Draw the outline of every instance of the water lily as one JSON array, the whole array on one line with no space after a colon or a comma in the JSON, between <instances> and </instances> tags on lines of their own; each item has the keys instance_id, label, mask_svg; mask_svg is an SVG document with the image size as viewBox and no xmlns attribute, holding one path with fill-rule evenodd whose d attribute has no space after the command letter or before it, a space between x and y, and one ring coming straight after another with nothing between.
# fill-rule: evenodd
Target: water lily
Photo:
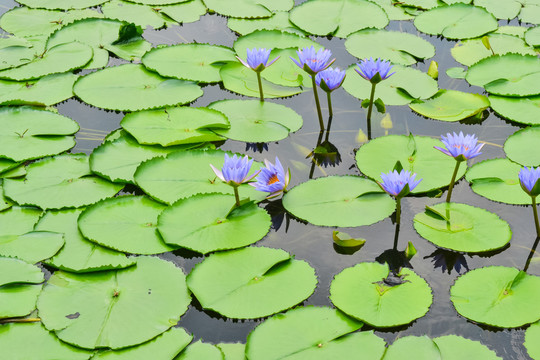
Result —
<instances>
[{"instance_id":1,"label":"water lily","mask_svg":"<svg viewBox=\"0 0 540 360\"><path fill-rule=\"evenodd\" d=\"M286 192L290 179L290 170L285 171L277 156L275 159L275 164L273 164L269 161L265 159L265 167L261 169L261 171L257 177L256 182L249 184L256 188L257 190L270 193L270 195L266 198L272 198L277 196L282 193Z\"/></svg>"},{"instance_id":2,"label":"water lily","mask_svg":"<svg viewBox=\"0 0 540 360\"><path fill-rule=\"evenodd\" d=\"M406 170L401 170L401 173L395 170L387 174L381 172L381 177L383 181L379 184L385 192L386 191L389 195L393 195L396 199L404 197L418 185L422 179L416 180L416 174L412 174Z\"/></svg>"},{"instance_id":3,"label":"water lily","mask_svg":"<svg viewBox=\"0 0 540 360\"><path fill-rule=\"evenodd\" d=\"M224 164L221 170L217 169L211 163L210 166L219 179L233 187L237 206L240 206L240 201L238 191L238 186L251 180L260 173L258 171L253 174L248 176L253 163L253 159L250 160L247 155L243 157L240 157L235 154L231 157L227 154L225 154L225 159Z\"/></svg>"},{"instance_id":4,"label":"water lily","mask_svg":"<svg viewBox=\"0 0 540 360\"><path fill-rule=\"evenodd\" d=\"M315 78L315 82L327 93L327 97L329 109L329 116L333 116L332 106L331 101L331 92L340 87L345 79L346 72L338 68L334 69L330 67L316 74Z\"/></svg>"},{"instance_id":5,"label":"water lily","mask_svg":"<svg viewBox=\"0 0 540 360\"><path fill-rule=\"evenodd\" d=\"M237 56L237 59L245 66L251 69L257 73L258 84L259 86L260 100L264 102L264 98L262 86L262 81L260 73L266 68L273 64L273 63L279 59L279 56L274 59L268 63L271 49L260 48L260 49L255 48L251 50L247 48L247 55L246 62Z\"/></svg>"},{"instance_id":6,"label":"water lily","mask_svg":"<svg viewBox=\"0 0 540 360\"><path fill-rule=\"evenodd\" d=\"M536 198L540 193L540 167L535 168L531 167L529 168L525 167L520 170L518 177L519 177L520 183L522 188L527 194L531 196L532 202L533 213L537 234L538 237L540 237L540 224L538 218L536 202Z\"/></svg>"}]
</instances>

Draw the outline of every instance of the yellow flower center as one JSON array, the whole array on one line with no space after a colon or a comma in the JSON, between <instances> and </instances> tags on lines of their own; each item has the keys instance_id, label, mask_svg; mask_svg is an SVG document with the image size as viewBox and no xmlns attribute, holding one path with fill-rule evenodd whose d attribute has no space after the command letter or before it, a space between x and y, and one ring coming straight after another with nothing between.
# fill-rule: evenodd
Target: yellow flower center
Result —
<instances>
[{"instance_id":1,"label":"yellow flower center","mask_svg":"<svg viewBox=\"0 0 540 360\"><path fill-rule=\"evenodd\" d=\"M277 174L273 174L270 178L267 183L267 185L270 185L274 183L279 182L279 180L277 176Z\"/></svg>"}]
</instances>

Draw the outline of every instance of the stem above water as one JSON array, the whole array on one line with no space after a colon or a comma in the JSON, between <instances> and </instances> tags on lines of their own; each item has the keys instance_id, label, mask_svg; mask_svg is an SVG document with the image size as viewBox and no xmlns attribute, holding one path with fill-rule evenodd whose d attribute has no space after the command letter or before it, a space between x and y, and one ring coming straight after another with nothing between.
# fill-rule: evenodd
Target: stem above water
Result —
<instances>
[{"instance_id":1,"label":"stem above water","mask_svg":"<svg viewBox=\"0 0 540 360\"><path fill-rule=\"evenodd\" d=\"M331 92L327 92L327 99L329 110L329 117L332 118L333 116L333 112L331 98Z\"/></svg>"},{"instance_id":2,"label":"stem above water","mask_svg":"<svg viewBox=\"0 0 540 360\"><path fill-rule=\"evenodd\" d=\"M449 185L449 189L447 195L446 202L449 203L451 198L452 192L456 178L458 172L459 166L460 168L461 161L456 160L456 164L453 175L452 176L451 181Z\"/></svg>"},{"instance_id":3,"label":"stem above water","mask_svg":"<svg viewBox=\"0 0 540 360\"><path fill-rule=\"evenodd\" d=\"M259 89L260 97L260 101L263 102L264 100L263 90L262 85L261 73L259 72L257 72L258 85Z\"/></svg>"},{"instance_id":4,"label":"stem above water","mask_svg":"<svg viewBox=\"0 0 540 360\"><path fill-rule=\"evenodd\" d=\"M536 196L530 198L532 198L532 203L533 213L535 224L537 235L537 237L540 237L540 226L538 217L536 200Z\"/></svg>"},{"instance_id":5,"label":"stem above water","mask_svg":"<svg viewBox=\"0 0 540 360\"><path fill-rule=\"evenodd\" d=\"M371 118L374 100L375 89L376 85L375 83L372 83L372 85L370 97L370 101L368 109L367 118L367 124L368 140L371 140Z\"/></svg>"},{"instance_id":6,"label":"stem above water","mask_svg":"<svg viewBox=\"0 0 540 360\"><path fill-rule=\"evenodd\" d=\"M311 77L312 79L312 83L313 89L316 105L318 116L320 127L321 131L324 130L324 126L320 104L317 91L317 85L315 79L315 75L312 75Z\"/></svg>"},{"instance_id":7,"label":"stem above water","mask_svg":"<svg viewBox=\"0 0 540 360\"><path fill-rule=\"evenodd\" d=\"M237 186L233 186L235 197L236 202L236 206L239 207L240 205L240 200L239 195L238 188Z\"/></svg>"}]
</instances>

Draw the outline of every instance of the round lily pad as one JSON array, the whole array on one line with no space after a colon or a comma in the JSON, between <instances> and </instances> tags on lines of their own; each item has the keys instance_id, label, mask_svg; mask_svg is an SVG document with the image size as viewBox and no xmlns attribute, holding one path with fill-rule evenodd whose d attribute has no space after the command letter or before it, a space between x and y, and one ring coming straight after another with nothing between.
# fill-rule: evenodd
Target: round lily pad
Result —
<instances>
[{"instance_id":1,"label":"round lily pad","mask_svg":"<svg viewBox=\"0 0 540 360\"><path fill-rule=\"evenodd\" d=\"M302 35L306 34L302 30L298 29L289 19L289 11L279 11L272 14L272 16L267 18L253 19L229 18L227 24L229 28L239 34L244 35L248 34L257 30L277 30L295 33Z\"/></svg>"},{"instance_id":2,"label":"round lily pad","mask_svg":"<svg viewBox=\"0 0 540 360\"><path fill-rule=\"evenodd\" d=\"M522 190L518 176L521 166L507 159L489 159L473 165L467 172L466 179L471 183L471 187L474 192L491 200L509 204L524 205L531 205L531 197Z\"/></svg>"},{"instance_id":3,"label":"round lily pad","mask_svg":"<svg viewBox=\"0 0 540 360\"><path fill-rule=\"evenodd\" d=\"M302 117L290 108L283 105L269 102L262 102L258 100L222 100L210 104L208 108L221 112L229 119L230 125L230 129L214 129L214 132L224 137L239 141L254 142L264 142L277 141L286 138L290 133L295 132L301 128L303 123Z\"/></svg>"},{"instance_id":4,"label":"round lily pad","mask_svg":"<svg viewBox=\"0 0 540 360\"><path fill-rule=\"evenodd\" d=\"M274 11L289 11L294 5L294 0L229 0L226 2L219 0L205 0L204 3L208 7L209 11L213 11L222 15L238 18L263 18L271 16ZM160 2L164 0L156 0Z\"/></svg>"},{"instance_id":5,"label":"round lily pad","mask_svg":"<svg viewBox=\"0 0 540 360\"><path fill-rule=\"evenodd\" d=\"M384 219L392 214L395 209L395 203L393 199L381 190L375 182L355 176L330 176L308 181L293 188L283 198L283 206L294 215L315 225L326 226L352 227L370 225Z\"/></svg>"},{"instance_id":6,"label":"round lily pad","mask_svg":"<svg viewBox=\"0 0 540 360\"><path fill-rule=\"evenodd\" d=\"M17 161L22 161L40 158L46 156L55 155L68 150L75 146L75 141L73 136L79 129L78 123L66 117L47 111L36 110L31 108L19 107L12 108L7 107L0 109L0 157L5 157Z\"/></svg>"},{"instance_id":7,"label":"round lily pad","mask_svg":"<svg viewBox=\"0 0 540 360\"><path fill-rule=\"evenodd\" d=\"M362 30L350 35L345 42L345 46L348 52L359 59L372 58L380 58L388 60L394 64L407 65L411 65L422 59L428 59L435 55L435 47L427 41L415 35L403 32L371 29Z\"/></svg>"},{"instance_id":8,"label":"round lily pad","mask_svg":"<svg viewBox=\"0 0 540 360\"><path fill-rule=\"evenodd\" d=\"M508 137L504 144L504 150L508 158L513 161L525 166L536 166L540 165L540 149L537 145L540 141L540 128L536 127L529 127L517 131L512 135Z\"/></svg>"},{"instance_id":9,"label":"round lily pad","mask_svg":"<svg viewBox=\"0 0 540 360\"><path fill-rule=\"evenodd\" d=\"M188 286L203 308L217 312L227 317L245 319L265 317L289 308L303 301L313 293L317 284L317 278L314 270L307 262L293 259L290 254L280 249L274 249L262 247L249 247L243 249L213 254L194 267L187 279Z\"/></svg>"},{"instance_id":10,"label":"round lily pad","mask_svg":"<svg viewBox=\"0 0 540 360\"><path fill-rule=\"evenodd\" d=\"M191 344L177 356L174 360L197 360L201 359L210 360L222 360L224 359L222 351L216 346L208 343L203 343L201 339Z\"/></svg>"},{"instance_id":11,"label":"round lily pad","mask_svg":"<svg viewBox=\"0 0 540 360\"><path fill-rule=\"evenodd\" d=\"M200 17L204 15L207 11L206 5L200 0L190 0L185 2L176 3L169 5L159 6L158 11L162 14L174 20L179 23L189 23L198 21Z\"/></svg>"},{"instance_id":12,"label":"round lily pad","mask_svg":"<svg viewBox=\"0 0 540 360\"><path fill-rule=\"evenodd\" d=\"M285 49L292 48L296 49L313 46L317 50L323 47L321 45L307 37L298 34L277 30L258 30L244 36L239 37L235 42L233 47L236 53L240 55L243 58L247 53L247 49L259 48L276 49Z\"/></svg>"},{"instance_id":13,"label":"round lily pad","mask_svg":"<svg viewBox=\"0 0 540 360\"><path fill-rule=\"evenodd\" d=\"M64 244L63 234L43 231L35 231L20 235L6 235L0 236L0 256L15 257L30 263L35 263L51 257L57 253Z\"/></svg>"},{"instance_id":14,"label":"round lily pad","mask_svg":"<svg viewBox=\"0 0 540 360\"><path fill-rule=\"evenodd\" d=\"M144 55L142 62L147 68L156 72L165 77L172 77L184 80L190 80L205 83L221 82L220 71L221 66L228 62L237 62L234 52L229 48L222 46L203 44L180 44L173 46L153 49Z\"/></svg>"},{"instance_id":15,"label":"round lily pad","mask_svg":"<svg viewBox=\"0 0 540 360\"><path fill-rule=\"evenodd\" d=\"M180 246L204 254L218 250L233 249L246 246L256 242L263 238L270 229L271 219L267 212L252 202L245 203L239 207L235 207L235 200L233 195L223 194L199 194L176 202L172 206L165 209L158 218L158 230L166 243L175 246Z\"/></svg>"},{"instance_id":16,"label":"round lily pad","mask_svg":"<svg viewBox=\"0 0 540 360\"><path fill-rule=\"evenodd\" d=\"M540 320L540 308L538 304L540 300L540 277L528 274L515 268L499 266L491 266L472 270L459 277L450 289L451 301L459 314L473 321L501 328L515 328Z\"/></svg>"},{"instance_id":17,"label":"round lily pad","mask_svg":"<svg viewBox=\"0 0 540 360\"><path fill-rule=\"evenodd\" d=\"M96 202L104 198L113 196L122 189L123 185L119 184L114 184L100 178L91 175L87 155L63 155L44 159L33 163L27 166L27 176L23 179L4 179L4 195L21 205L33 205L45 209L56 209L85 206Z\"/></svg>"},{"instance_id":18,"label":"round lily pad","mask_svg":"<svg viewBox=\"0 0 540 360\"><path fill-rule=\"evenodd\" d=\"M178 105L188 103L200 97L203 93L200 87L194 83L175 79L167 79L145 69L142 65L134 64L126 64L94 72L82 77L75 83L73 91L80 99L89 104L106 109L125 111L136 111Z\"/></svg>"},{"instance_id":19,"label":"round lily pad","mask_svg":"<svg viewBox=\"0 0 540 360\"><path fill-rule=\"evenodd\" d=\"M484 87L487 92L497 95L510 96L527 96L540 94L540 60L536 56L515 54L508 54L492 56L484 59L471 66L468 71L465 79L472 85Z\"/></svg>"},{"instance_id":20,"label":"round lily pad","mask_svg":"<svg viewBox=\"0 0 540 360\"><path fill-rule=\"evenodd\" d=\"M540 46L540 27L536 26L537 27L531 27L525 32L524 36L526 43L530 45L535 47Z\"/></svg>"},{"instance_id":21,"label":"round lily pad","mask_svg":"<svg viewBox=\"0 0 540 360\"><path fill-rule=\"evenodd\" d=\"M525 333L525 340L524 345L530 357L536 360L536 359L540 359L540 322L536 322L527 329Z\"/></svg>"},{"instance_id":22,"label":"round lily pad","mask_svg":"<svg viewBox=\"0 0 540 360\"><path fill-rule=\"evenodd\" d=\"M438 90L437 82L427 74L415 69L398 65L394 65L392 69L393 75L376 85L375 98L379 98L383 101L385 105L405 105L417 99L426 99L432 97ZM359 67L353 65L347 70L343 88L350 94L360 99L369 99L372 87L370 82L361 77L354 69Z\"/></svg>"},{"instance_id":23,"label":"round lily pad","mask_svg":"<svg viewBox=\"0 0 540 360\"><path fill-rule=\"evenodd\" d=\"M337 308L349 315L376 327L392 327L407 324L425 315L432 303L432 296L431 289L425 280L408 268L402 268L397 275L401 282L397 284L383 281L389 276L388 264L370 263L361 263L353 267L343 270L340 274L336 275L330 286L330 299Z\"/></svg>"},{"instance_id":24,"label":"round lily pad","mask_svg":"<svg viewBox=\"0 0 540 360\"><path fill-rule=\"evenodd\" d=\"M486 96L452 90L446 90L442 89L434 97L421 102L416 102L409 104L409 107L416 112L424 116L438 120L445 121L457 121L462 120L480 113L489 107L490 103Z\"/></svg>"},{"instance_id":25,"label":"round lily pad","mask_svg":"<svg viewBox=\"0 0 540 360\"><path fill-rule=\"evenodd\" d=\"M414 24L419 31L432 35L441 35L450 39L466 39L478 37L497 29L498 24L494 16L483 8L461 3L457 3L452 5L437 7L422 13L415 18Z\"/></svg>"},{"instance_id":26,"label":"round lily pad","mask_svg":"<svg viewBox=\"0 0 540 360\"><path fill-rule=\"evenodd\" d=\"M230 127L229 122L224 114L218 111L206 108L179 107L165 109L142 111L127 114L121 121L121 127L135 137L138 143L148 145L158 144L162 146L167 146L224 140L224 137L216 134L213 130L220 129L226 129Z\"/></svg>"},{"instance_id":27,"label":"round lily pad","mask_svg":"<svg viewBox=\"0 0 540 360\"><path fill-rule=\"evenodd\" d=\"M53 274L44 288L38 300L38 309L40 318L47 329L54 332L62 341L81 347L91 349L102 347L116 349L136 345L151 339L175 325L186 310L191 300L186 286L184 272L172 263L155 257L138 257L136 266L121 270L96 272L85 274L76 274L58 271Z\"/></svg>"},{"instance_id":28,"label":"round lily pad","mask_svg":"<svg viewBox=\"0 0 540 360\"><path fill-rule=\"evenodd\" d=\"M452 203L440 203L426 208L425 212L417 214L414 218L414 226L416 230L421 236L439 247L456 251L473 253L490 251L504 247L510 241L512 233L507 222L501 219L495 214L481 208L474 207L466 204Z\"/></svg>"},{"instance_id":29,"label":"round lily pad","mask_svg":"<svg viewBox=\"0 0 540 360\"><path fill-rule=\"evenodd\" d=\"M475 5L484 8L495 16L499 19L505 19L509 20L516 17L520 11L524 3L523 4L514 0L474 0Z\"/></svg>"},{"instance_id":30,"label":"round lily pad","mask_svg":"<svg viewBox=\"0 0 540 360\"><path fill-rule=\"evenodd\" d=\"M17 0L18 3L25 5L31 8L57 9L63 10L78 9L82 9L99 5L109 0Z\"/></svg>"},{"instance_id":31,"label":"round lily pad","mask_svg":"<svg viewBox=\"0 0 540 360\"><path fill-rule=\"evenodd\" d=\"M392 171L398 160L404 169L417 174L416 179L423 179L412 192L421 193L440 188L448 185L456 165L454 158L446 155L434 148L434 146L445 147L439 140L428 137L420 136L390 135L375 139L360 147L356 155L356 161L361 173L377 181L382 181L380 174ZM458 172L457 179L461 179L467 167L461 166Z\"/></svg>"},{"instance_id":32,"label":"round lily pad","mask_svg":"<svg viewBox=\"0 0 540 360\"><path fill-rule=\"evenodd\" d=\"M519 123L531 125L540 125L540 96L520 97L511 97L491 95L489 97L491 107L499 116Z\"/></svg>"},{"instance_id":33,"label":"round lily pad","mask_svg":"<svg viewBox=\"0 0 540 360\"><path fill-rule=\"evenodd\" d=\"M123 196L103 200L89 207L82 212L78 220L79 229L85 238L100 245L120 251L137 254L156 254L174 250L177 247L171 247L166 245L157 231L157 216L167 207L144 196Z\"/></svg>"},{"instance_id":34,"label":"round lily pad","mask_svg":"<svg viewBox=\"0 0 540 360\"><path fill-rule=\"evenodd\" d=\"M68 73L51 74L43 77L37 80L23 81L0 80L0 105L27 105L50 106L63 101L73 96L72 87L78 76L68 72Z\"/></svg>"},{"instance_id":35,"label":"round lily pad","mask_svg":"<svg viewBox=\"0 0 540 360\"><path fill-rule=\"evenodd\" d=\"M168 18L161 13L160 9L147 5L134 3L129 1L117 0L111 0L101 6L101 10L107 18L128 22L140 26L144 29L149 26L155 29L166 27L168 25L176 24L176 22Z\"/></svg>"}]
</instances>

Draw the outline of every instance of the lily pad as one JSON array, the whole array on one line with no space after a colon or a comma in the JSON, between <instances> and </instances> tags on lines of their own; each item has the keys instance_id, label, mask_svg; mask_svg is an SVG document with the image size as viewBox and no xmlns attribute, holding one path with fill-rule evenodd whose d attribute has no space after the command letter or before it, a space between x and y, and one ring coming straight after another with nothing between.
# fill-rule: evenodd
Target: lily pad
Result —
<instances>
[{"instance_id":1,"label":"lily pad","mask_svg":"<svg viewBox=\"0 0 540 360\"><path fill-rule=\"evenodd\" d=\"M82 9L99 5L107 1L108 0L17 0L17 2L23 5L27 6L31 8L38 8L66 10L75 9Z\"/></svg>"},{"instance_id":2,"label":"lily pad","mask_svg":"<svg viewBox=\"0 0 540 360\"><path fill-rule=\"evenodd\" d=\"M55 155L71 149L76 144L73 136L79 129L78 123L68 118L52 112L37 110L30 108L21 107L13 108L8 107L0 109L0 157L4 157L17 161L22 161L40 158L46 156Z\"/></svg>"},{"instance_id":3,"label":"lily pad","mask_svg":"<svg viewBox=\"0 0 540 360\"><path fill-rule=\"evenodd\" d=\"M489 97L491 107L499 116L519 123L531 125L540 125L540 96L518 97L520 98L491 95Z\"/></svg>"},{"instance_id":4,"label":"lily pad","mask_svg":"<svg viewBox=\"0 0 540 360\"><path fill-rule=\"evenodd\" d=\"M307 262L293 259L290 254L280 249L274 249L262 247L249 247L243 249L213 254L194 267L187 279L188 287L201 304L204 309L212 310L230 318L247 319L265 317L289 308L303 301L313 293L317 284L317 278L314 270Z\"/></svg>"},{"instance_id":5,"label":"lily pad","mask_svg":"<svg viewBox=\"0 0 540 360\"><path fill-rule=\"evenodd\" d=\"M514 328L537 321L540 317L540 308L538 304L540 300L540 277L528 274L515 268L499 266L491 266L472 270L459 277L450 289L451 301L459 314L475 322L503 328Z\"/></svg>"},{"instance_id":6,"label":"lily pad","mask_svg":"<svg viewBox=\"0 0 540 360\"><path fill-rule=\"evenodd\" d=\"M395 64L392 70L395 74L378 84L376 88L375 97L381 99L385 105L405 105L417 99L426 99L432 97L438 90L437 82L427 74L415 69ZM354 69L358 67L354 65L347 70L343 88L351 95L360 99L369 99L372 87L370 82L362 78Z\"/></svg>"},{"instance_id":7,"label":"lily pad","mask_svg":"<svg viewBox=\"0 0 540 360\"><path fill-rule=\"evenodd\" d=\"M248 34L257 30L278 30L304 35L304 32L296 27L289 19L289 12L285 11L280 11L273 13L271 17L258 19L252 19L230 18L228 19L227 24L229 28L239 34L244 35Z\"/></svg>"},{"instance_id":8,"label":"lily pad","mask_svg":"<svg viewBox=\"0 0 540 360\"><path fill-rule=\"evenodd\" d=\"M13 45L6 45L0 44L0 54L1 58L0 63L0 70L3 70L17 67L28 63L32 61L36 55L36 51L31 45L26 42L21 42L21 44Z\"/></svg>"},{"instance_id":9,"label":"lily pad","mask_svg":"<svg viewBox=\"0 0 540 360\"><path fill-rule=\"evenodd\" d=\"M0 257L0 286L23 283L30 284L38 284L44 282L44 275L40 268L34 265L32 265L24 261L12 258Z\"/></svg>"},{"instance_id":10,"label":"lily pad","mask_svg":"<svg viewBox=\"0 0 540 360\"><path fill-rule=\"evenodd\" d=\"M434 146L445 147L439 140L428 137L420 136L390 135L375 139L364 145L359 149L356 155L356 161L361 173L377 181L382 181L381 174L391 172L398 160L404 169L417 174L416 179L423 179L412 192L421 193L440 188L448 185L452 176L455 166L455 160L439 151ZM460 179L465 174L466 166L461 166L456 179Z\"/></svg>"},{"instance_id":11,"label":"lily pad","mask_svg":"<svg viewBox=\"0 0 540 360\"><path fill-rule=\"evenodd\" d=\"M176 22L165 16L158 10L149 5L137 4L129 1L117 0L111 0L102 5L101 9L104 15L108 18L135 24L144 28L150 26L155 29L163 28L169 25L176 24Z\"/></svg>"},{"instance_id":12,"label":"lily pad","mask_svg":"<svg viewBox=\"0 0 540 360\"><path fill-rule=\"evenodd\" d=\"M540 27L536 26L538 27L532 27L527 30L524 35L525 40L527 44L537 47L540 46Z\"/></svg>"},{"instance_id":13,"label":"lily pad","mask_svg":"<svg viewBox=\"0 0 540 360\"><path fill-rule=\"evenodd\" d=\"M198 21L200 17L206 14L207 10L206 5L200 0L190 0L187 1L170 5L159 6L158 12L174 20L179 23L189 23Z\"/></svg>"},{"instance_id":14,"label":"lily pad","mask_svg":"<svg viewBox=\"0 0 540 360\"><path fill-rule=\"evenodd\" d=\"M27 166L27 176L23 179L4 179L4 195L21 205L33 205L45 209L58 209L85 206L96 202L104 198L113 196L122 189L123 185L119 184L114 184L100 178L91 175L87 156L79 154L80 155L64 155L44 159L33 163Z\"/></svg>"},{"instance_id":15,"label":"lily pad","mask_svg":"<svg viewBox=\"0 0 540 360\"><path fill-rule=\"evenodd\" d=\"M233 47L236 53L242 56L247 53L247 49L259 48L276 49L285 49L292 48L296 49L313 46L317 50L323 47L321 45L307 37L293 33L277 30L258 30L244 36L239 37L235 42Z\"/></svg>"},{"instance_id":16,"label":"lily pad","mask_svg":"<svg viewBox=\"0 0 540 360\"><path fill-rule=\"evenodd\" d=\"M203 44L180 44L175 46L163 47L154 49L145 54L142 60L145 67L158 73L162 76L194 81L205 83L221 82L220 69L225 62L237 62L234 52L229 48L222 46Z\"/></svg>"},{"instance_id":17,"label":"lily pad","mask_svg":"<svg viewBox=\"0 0 540 360\"><path fill-rule=\"evenodd\" d=\"M290 13L290 21L301 29L311 34L323 36L330 35L343 38L356 31L368 28L376 28L381 29L388 25L389 20L385 12L378 6L370 1L360 0L312 0L296 6Z\"/></svg>"},{"instance_id":18,"label":"lily pad","mask_svg":"<svg viewBox=\"0 0 540 360\"><path fill-rule=\"evenodd\" d=\"M464 68L458 67L450 67L452 68L448 68L446 71L447 76L454 79L465 79L466 75L466 71Z\"/></svg>"},{"instance_id":19,"label":"lily pad","mask_svg":"<svg viewBox=\"0 0 540 360\"><path fill-rule=\"evenodd\" d=\"M410 9L406 7L396 6L392 0L368 0L380 6L385 12L390 20L400 21L401 20L410 20L414 19L414 16L408 13L405 9Z\"/></svg>"},{"instance_id":20,"label":"lily pad","mask_svg":"<svg viewBox=\"0 0 540 360\"><path fill-rule=\"evenodd\" d=\"M525 340L524 345L530 357L536 360L536 359L540 359L540 322L536 322L527 329L525 333Z\"/></svg>"},{"instance_id":21,"label":"lily pad","mask_svg":"<svg viewBox=\"0 0 540 360\"><path fill-rule=\"evenodd\" d=\"M155 337L175 325L186 310L191 300L185 282L185 276L182 270L171 263L155 257L138 257L136 266L121 270L96 272L85 274L76 274L58 271L53 274L44 288L38 300L38 309L42 322L49 331L53 331L62 341L81 347L91 349L102 347L117 349L142 343Z\"/></svg>"},{"instance_id":22,"label":"lily pad","mask_svg":"<svg viewBox=\"0 0 540 360\"><path fill-rule=\"evenodd\" d=\"M15 257L30 263L35 263L51 257L57 253L64 244L63 234L44 231L35 231L20 235L6 235L0 236L0 256Z\"/></svg>"},{"instance_id":23,"label":"lily pad","mask_svg":"<svg viewBox=\"0 0 540 360\"><path fill-rule=\"evenodd\" d=\"M508 158L513 161L525 166L536 166L540 165L540 150L537 145L540 140L540 128L536 127L529 127L517 131L512 135L508 137L504 144L504 150Z\"/></svg>"},{"instance_id":24,"label":"lily pad","mask_svg":"<svg viewBox=\"0 0 540 360\"><path fill-rule=\"evenodd\" d=\"M180 200L164 210L158 218L158 229L165 242L170 245L183 247L204 254L218 250L231 249L247 246L260 240L268 233L271 223L270 217L266 211L251 202L246 203L239 207L234 208L235 201L234 196L226 194L200 194Z\"/></svg>"},{"instance_id":25,"label":"lily pad","mask_svg":"<svg viewBox=\"0 0 540 360\"><path fill-rule=\"evenodd\" d=\"M414 218L414 226L417 232L424 238L431 242L438 247L461 252L473 252L473 253L490 251L504 247L510 241L512 233L507 222L501 219L495 214L481 208L474 207L466 204L452 203L442 203L427 207L425 212L417 214Z\"/></svg>"},{"instance_id":26,"label":"lily pad","mask_svg":"<svg viewBox=\"0 0 540 360\"><path fill-rule=\"evenodd\" d=\"M414 64L418 61L430 58L435 55L435 47L427 41L415 35L403 32L371 29L367 29L355 33L349 36L345 42L345 46L348 52L359 59L372 58L381 58L389 61L395 64L406 65L410 65Z\"/></svg>"},{"instance_id":27,"label":"lily pad","mask_svg":"<svg viewBox=\"0 0 540 360\"><path fill-rule=\"evenodd\" d=\"M483 8L461 3L457 3L449 6L440 6L427 11L417 16L414 21L414 24L419 31L432 35L441 35L450 39L466 39L478 37L497 29L498 25L497 21L494 16Z\"/></svg>"},{"instance_id":28,"label":"lily pad","mask_svg":"<svg viewBox=\"0 0 540 360\"><path fill-rule=\"evenodd\" d=\"M0 236L9 235L21 235L28 232L31 232L43 213L43 211L39 209L28 207L13 206L8 210L0 212Z\"/></svg>"},{"instance_id":29,"label":"lily pad","mask_svg":"<svg viewBox=\"0 0 540 360\"><path fill-rule=\"evenodd\" d=\"M46 212L36 225L34 230L41 231L50 231L64 234L65 244L57 254L44 262L48 265L63 270L75 272L87 272L116 269L124 268L133 265L135 262L133 258L129 259L122 253L111 250L89 241L82 236L77 225L77 220L83 209L70 209L72 210L52 211Z\"/></svg>"},{"instance_id":30,"label":"lily pad","mask_svg":"<svg viewBox=\"0 0 540 360\"><path fill-rule=\"evenodd\" d=\"M200 87L194 83L175 79L167 79L145 69L141 64L126 64L94 72L82 77L75 83L73 90L78 97L88 104L106 109L125 111L136 111L178 105L188 103L200 97L203 93Z\"/></svg>"},{"instance_id":31,"label":"lily pad","mask_svg":"<svg viewBox=\"0 0 540 360\"><path fill-rule=\"evenodd\" d=\"M176 357L175 356L174 360L197 360L201 359L210 360L223 360L223 354L220 349L216 346L208 343L204 343L200 340L190 345Z\"/></svg>"},{"instance_id":32,"label":"lily pad","mask_svg":"<svg viewBox=\"0 0 540 360\"><path fill-rule=\"evenodd\" d=\"M183 3L189 0L130 0L130 2L148 5L166 5L179 3Z\"/></svg>"},{"instance_id":33,"label":"lily pad","mask_svg":"<svg viewBox=\"0 0 540 360\"><path fill-rule=\"evenodd\" d=\"M409 108L422 115L436 120L452 122L462 120L480 113L487 109L491 105L487 97L479 94L475 94L453 90L446 90L442 89L433 98L420 102L416 102L409 104Z\"/></svg>"},{"instance_id":34,"label":"lily pad","mask_svg":"<svg viewBox=\"0 0 540 360\"><path fill-rule=\"evenodd\" d=\"M220 349L224 356L224 360L245 360L245 344L239 343L220 343L215 345Z\"/></svg>"},{"instance_id":35,"label":"lily pad","mask_svg":"<svg viewBox=\"0 0 540 360\"><path fill-rule=\"evenodd\" d=\"M68 72L68 73L51 74L43 77L37 80L23 81L0 80L0 105L27 105L50 106L63 101L73 96L72 87L78 76Z\"/></svg>"},{"instance_id":36,"label":"lily pad","mask_svg":"<svg viewBox=\"0 0 540 360\"><path fill-rule=\"evenodd\" d=\"M295 216L320 226L329 226L352 227L370 225L384 219L392 214L395 209L395 201L381 190L375 182L355 176L330 176L306 182L293 188L283 198L283 206Z\"/></svg>"},{"instance_id":37,"label":"lily pad","mask_svg":"<svg viewBox=\"0 0 540 360\"><path fill-rule=\"evenodd\" d=\"M474 192L491 200L509 204L522 205L531 205L531 198L521 188L518 176L521 166L507 159L489 159L473 165L467 172L466 179L471 183L471 187Z\"/></svg>"},{"instance_id":38,"label":"lily pad","mask_svg":"<svg viewBox=\"0 0 540 360\"><path fill-rule=\"evenodd\" d=\"M294 0L228 0L225 2L221 0L204 0L205 5L207 6L209 10L225 16L228 16L238 18L263 18L270 17L274 11L288 11L292 9L294 5Z\"/></svg>"},{"instance_id":39,"label":"lily pad","mask_svg":"<svg viewBox=\"0 0 540 360\"><path fill-rule=\"evenodd\" d=\"M297 49L290 48L288 49L275 49L271 51L269 59L273 59L280 57L272 66L266 69L261 74L262 79L268 80L272 83L284 86L292 87L311 88L312 84L311 76L297 66L290 58L298 58Z\"/></svg>"},{"instance_id":40,"label":"lily pad","mask_svg":"<svg viewBox=\"0 0 540 360\"><path fill-rule=\"evenodd\" d=\"M527 1L505 0L474 0L475 5L484 8L491 13L498 19L505 19L509 20L515 18L519 13L523 5Z\"/></svg>"}]
</instances>

